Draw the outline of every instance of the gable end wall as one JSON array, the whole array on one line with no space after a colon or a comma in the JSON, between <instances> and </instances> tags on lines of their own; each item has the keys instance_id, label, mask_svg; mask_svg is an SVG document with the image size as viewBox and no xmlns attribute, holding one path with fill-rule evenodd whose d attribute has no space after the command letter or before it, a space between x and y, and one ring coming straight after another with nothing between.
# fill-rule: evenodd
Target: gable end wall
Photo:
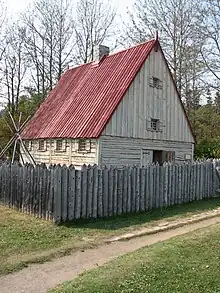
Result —
<instances>
[{"instance_id":1,"label":"gable end wall","mask_svg":"<svg viewBox=\"0 0 220 293\"><path fill-rule=\"evenodd\" d=\"M194 143L194 139L177 93L162 53L159 48L158 52L152 51L134 80L123 99L114 113L112 117L102 133L103 136L111 136L146 139L156 140L175 141L189 143ZM161 119L162 127L162 132L154 132L147 130L151 118ZM153 75L162 81L162 89L157 89L150 86L150 79Z\"/></svg>"}]
</instances>

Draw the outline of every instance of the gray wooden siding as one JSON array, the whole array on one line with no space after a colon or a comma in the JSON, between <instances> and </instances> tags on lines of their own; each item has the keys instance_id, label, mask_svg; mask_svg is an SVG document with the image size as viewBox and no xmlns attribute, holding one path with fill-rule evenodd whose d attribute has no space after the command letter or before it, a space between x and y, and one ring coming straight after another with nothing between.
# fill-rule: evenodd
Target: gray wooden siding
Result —
<instances>
[{"instance_id":1,"label":"gray wooden siding","mask_svg":"<svg viewBox=\"0 0 220 293\"><path fill-rule=\"evenodd\" d=\"M80 168L84 164L89 164L93 165L98 163L98 141L94 139L91 140L91 148L89 152L78 152L78 139L64 139L62 144L65 144L65 149L62 151L56 151L56 140L52 140L46 140L46 151L39 151L38 146L38 140L32 141L32 147L30 152L34 159L37 164L41 163L50 164L66 164L67 166L72 164L75 166ZM23 152L22 153L25 159L25 162L29 163L29 159L25 156Z\"/></svg>"},{"instance_id":2,"label":"gray wooden siding","mask_svg":"<svg viewBox=\"0 0 220 293\"><path fill-rule=\"evenodd\" d=\"M104 130L103 135L109 135L114 136L127 137L165 140L174 141L194 142L190 129L180 102L173 82L160 50L156 52L153 50L127 92L124 98L113 115L111 119ZM162 132L153 132L146 129L146 122L152 118L160 119L164 126L162 128ZM150 87L149 83L152 76L158 77L162 82L163 88L161 89Z\"/></svg>"},{"instance_id":3,"label":"gray wooden siding","mask_svg":"<svg viewBox=\"0 0 220 293\"><path fill-rule=\"evenodd\" d=\"M152 150L175 151L175 162L179 163L185 160L185 155L192 155L193 147L192 149L193 143L177 142L166 141L150 140L142 139L126 138L118 137L102 136L100 140L100 155L101 153L99 164L103 166L121 166L130 165L141 166L141 158L142 150Z\"/></svg>"}]
</instances>

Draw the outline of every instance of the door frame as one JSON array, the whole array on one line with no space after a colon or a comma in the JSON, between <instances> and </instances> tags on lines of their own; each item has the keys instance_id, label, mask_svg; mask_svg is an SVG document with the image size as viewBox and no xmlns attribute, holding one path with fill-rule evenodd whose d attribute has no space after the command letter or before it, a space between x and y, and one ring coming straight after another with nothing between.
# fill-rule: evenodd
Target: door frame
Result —
<instances>
[{"instance_id":1,"label":"door frame","mask_svg":"<svg viewBox=\"0 0 220 293\"><path fill-rule=\"evenodd\" d=\"M150 149L145 148L141 149L141 160L140 164L141 162L141 167L145 165L143 164L144 162L143 161L145 152L146 153L150 153L151 151L151 158L152 162L151 163L153 162L153 150L151 149Z\"/></svg>"}]
</instances>

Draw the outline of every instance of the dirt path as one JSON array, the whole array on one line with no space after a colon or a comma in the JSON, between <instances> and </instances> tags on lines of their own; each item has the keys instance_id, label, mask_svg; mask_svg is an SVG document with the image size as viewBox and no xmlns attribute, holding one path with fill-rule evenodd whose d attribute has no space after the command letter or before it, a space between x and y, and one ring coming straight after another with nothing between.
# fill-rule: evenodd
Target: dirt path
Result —
<instances>
[{"instance_id":1,"label":"dirt path","mask_svg":"<svg viewBox=\"0 0 220 293\"><path fill-rule=\"evenodd\" d=\"M0 293L9 293L13 292L18 293L45 293L49 289L54 287L61 283L72 279L81 273L92 268L102 265L110 260L119 256L136 250L142 247L151 245L157 242L166 240L172 237L184 234L200 228L206 227L220 222L220 217L216 216L215 218L208 219L203 221L178 228L158 233L153 235L149 235L123 242L117 242L102 246L95 249L87 250L83 252L76 252L71 255L43 264L39 264L31 265L27 268L15 273L0 277Z\"/></svg>"}]
</instances>

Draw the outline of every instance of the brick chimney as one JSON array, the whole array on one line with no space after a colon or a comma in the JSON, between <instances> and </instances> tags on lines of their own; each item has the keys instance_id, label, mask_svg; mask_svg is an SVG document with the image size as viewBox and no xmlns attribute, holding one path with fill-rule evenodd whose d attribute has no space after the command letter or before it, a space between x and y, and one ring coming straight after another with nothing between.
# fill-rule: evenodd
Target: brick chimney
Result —
<instances>
[{"instance_id":1,"label":"brick chimney","mask_svg":"<svg viewBox=\"0 0 220 293\"><path fill-rule=\"evenodd\" d=\"M110 48L106 46L102 45L98 45L95 47L94 54L94 61L96 62L98 62L103 58L101 57L108 56L110 52Z\"/></svg>"}]
</instances>

